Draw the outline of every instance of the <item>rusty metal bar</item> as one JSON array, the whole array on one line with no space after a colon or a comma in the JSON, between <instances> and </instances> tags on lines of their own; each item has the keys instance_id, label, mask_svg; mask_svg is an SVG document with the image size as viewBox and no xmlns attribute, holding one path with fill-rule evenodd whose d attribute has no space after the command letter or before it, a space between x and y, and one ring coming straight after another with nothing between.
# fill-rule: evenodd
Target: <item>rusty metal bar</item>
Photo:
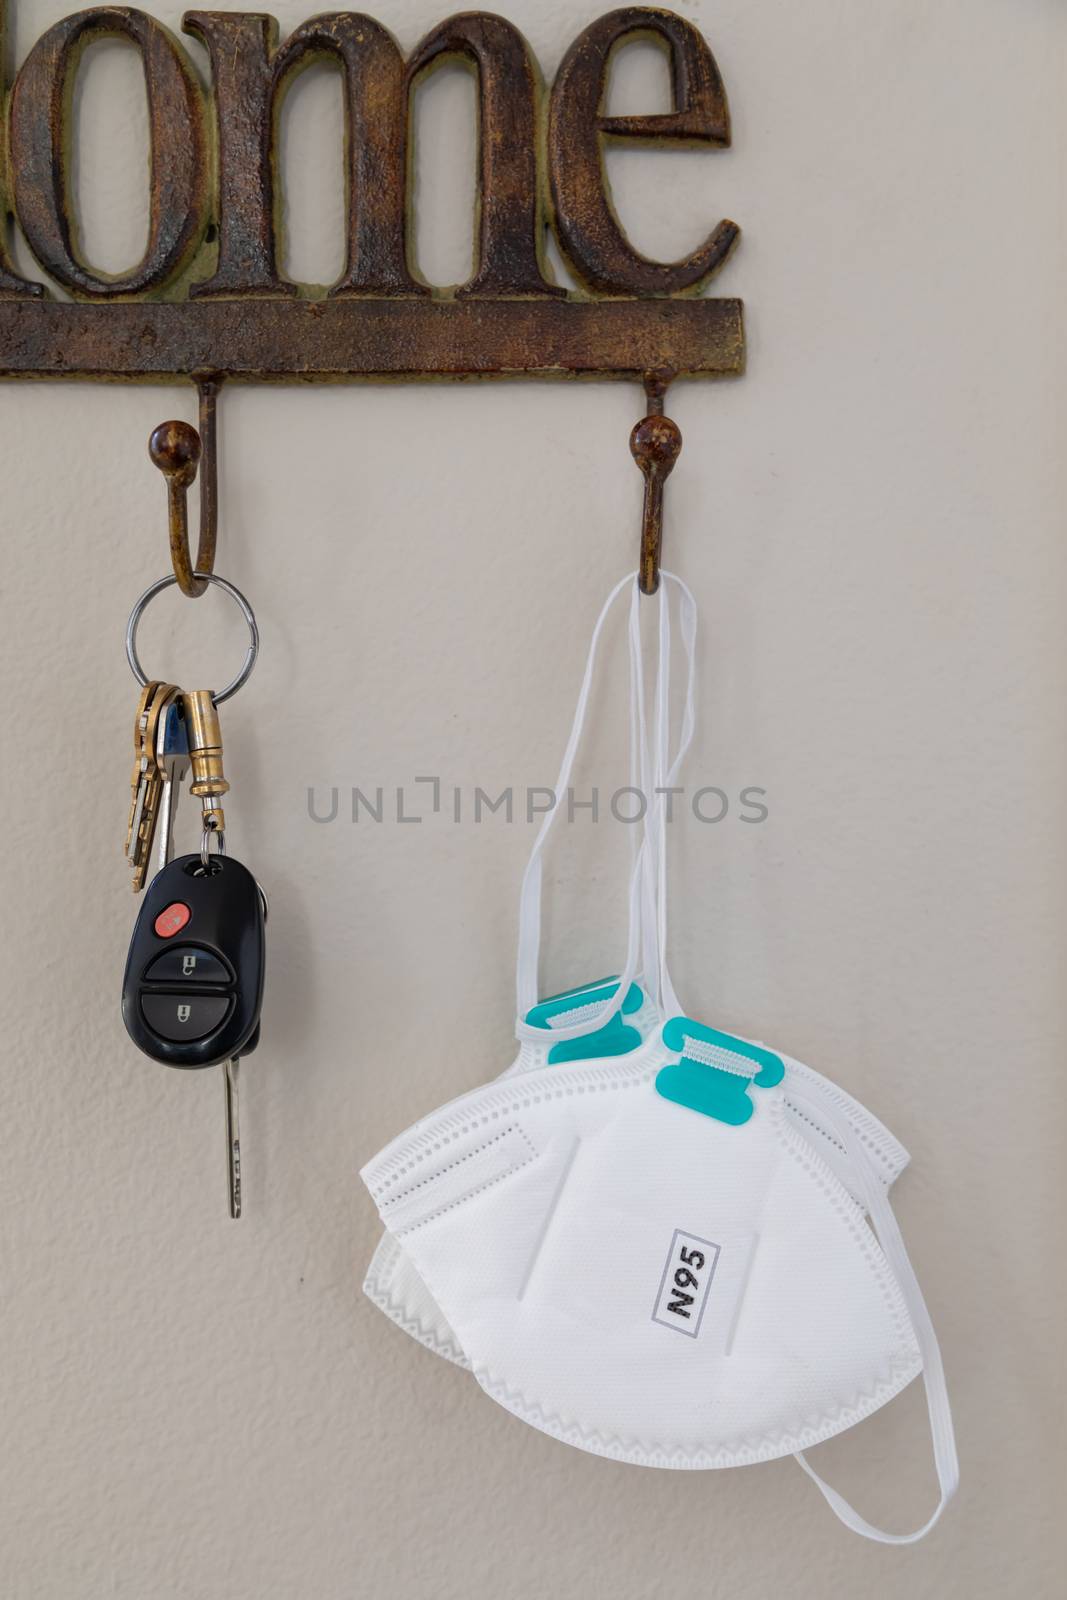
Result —
<instances>
[{"instance_id":1,"label":"rusty metal bar","mask_svg":"<svg viewBox=\"0 0 1067 1600\"><path fill-rule=\"evenodd\" d=\"M745 366L742 303L738 299L479 300L354 298L333 300L253 299L178 303L125 301L103 304L0 300L0 377L151 382L189 381L191 374L212 373L247 382L450 379L521 376L643 380L659 368L678 375L737 376Z\"/></svg>"}]
</instances>

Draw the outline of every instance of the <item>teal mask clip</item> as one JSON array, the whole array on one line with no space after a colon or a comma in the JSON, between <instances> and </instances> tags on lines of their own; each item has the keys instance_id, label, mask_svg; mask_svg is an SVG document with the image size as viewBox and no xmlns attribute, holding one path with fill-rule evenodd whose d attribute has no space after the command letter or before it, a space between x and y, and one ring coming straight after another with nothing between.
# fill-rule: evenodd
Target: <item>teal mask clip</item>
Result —
<instances>
[{"instance_id":1,"label":"teal mask clip","mask_svg":"<svg viewBox=\"0 0 1067 1600\"><path fill-rule=\"evenodd\" d=\"M643 1003L643 992L637 984L631 984L622 1005L602 1028L585 1036L561 1041L551 1047L547 1058L549 1064L565 1063L574 1060L622 1055L638 1047L642 1041L639 1031L625 1023L624 1017L638 1011ZM525 1021L532 1027L550 1029L552 1018L586 1007L601 1009L617 994L619 984L617 978L607 978L578 988L565 991L540 1002L528 1012Z\"/></svg>"},{"instance_id":2,"label":"teal mask clip","mask_svg":"<svg viewBox=\"0 0 1067 1600\"><path fill-rule=\"evenodd\" d=\"M656 1078L656 1091L668 1100L729 1125L740 1126L751 1118L754 1108L749 1092L750 1083L765 1089L781 1083L786 1069L780 1057L766 1049L684 1017L673 1017L663 1026L662 1037L666 1048L682 1052L681 1059L662 1068Z\"/></svg>"}]
</instances>

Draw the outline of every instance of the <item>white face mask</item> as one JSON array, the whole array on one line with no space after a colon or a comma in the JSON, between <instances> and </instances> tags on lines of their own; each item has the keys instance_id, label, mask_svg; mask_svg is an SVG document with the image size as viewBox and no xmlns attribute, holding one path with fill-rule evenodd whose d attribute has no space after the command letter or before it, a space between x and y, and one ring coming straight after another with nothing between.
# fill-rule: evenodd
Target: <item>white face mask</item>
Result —
<instances>
[{"instance_id":1,"label":"white face mask","mask_svg":"<svg viewBox=\"0 0 1067 1600\"><path fill-rule=\"evenodd\" d=\"M883 1125L857 1101L821 1075L798 1062L788 1062L783 1093L786 1114L812 1142L858 1204L864 1205L863 1191L842 1142L837 1138L819 1097L826 1096L864 1148L879 1182L887 1191L908 1163L908 1152ZM381 1311L426 1348L467 1369L471 1363L453 1329L402 1244L386 1228L372 1259L362 1288ZM635 1042L628 1049L636 1049L660 1029L664 1021L657 1008L635 984L630 1009L616 1031L632 1030ZM502 1080L557 1064L551 1061L553 1046L524 1044L514 1062L500 1075ZM577 1013L552 1002L550 1013L564 1023ZM590 1052L574 1060L601 1061L605 1052ZM815 1100L804 1108L803 1091L816 1091ZM604 985L595 985L584 992L598 993ZM630 1051L611 1049L613 1057ZM799 1100L793 1093L794 1086L802 1092Z\"/></svg>"},{"instance_id":2,"label":"white face mask","mask_svg":"<svg viewBox=\"0 0 1067 1600\"><path fill-rule=\"evenodd\" d=\"M719 1467L770 1459L825 1439L867 1416L925 1368L942 1499L929 1528L956 1486L955 1452L936 1340L885 1196L907 1155L862 1107L803 1065L682 1018L665 966L665 833L660 806L637 853L631 880L629 945L622 980L603 1009L553 1029L561 1041L603 1031L628 995L640 953L656 1017L669 1018L626 1053L551 1065L530 1016L536 985L542 829L524 882L519 965L520 1039L542 1049L536 1070L512 1070L495 1084L464 1096L393 1143L363 1173L393 1243L383 1242L378 1283L404 1323L434 1349L466 1363L492 1398L544 1431L596 1453L650 1466ZM690 694L681 747L672 764L666 754L669 616L662 602L655 750L641 776L673 781L692 723ZM584 713L601 616L557 793L565 789ZM816 1477L837 1515L868 1537L895 1540L870 1526ZM695 615L682 610L689 658ZM631 661L637 624L631 608Z\"/></svg>"}]
</instances>

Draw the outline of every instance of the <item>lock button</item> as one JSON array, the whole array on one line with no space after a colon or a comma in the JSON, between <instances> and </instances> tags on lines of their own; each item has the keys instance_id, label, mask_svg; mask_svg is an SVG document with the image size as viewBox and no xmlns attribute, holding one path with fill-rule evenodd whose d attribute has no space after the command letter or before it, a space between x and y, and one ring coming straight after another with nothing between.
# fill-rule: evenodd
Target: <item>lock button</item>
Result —
<instances>
[{"instance_id":1,"label":"lock button","mask_svg":"<svg viewBox=\"0 0 1067 1600\"><path fill-rule=\"evenodd\" d=\"M232 973L224 961L214 953L198 946L171 948L150 962L144 973L142 981L149 984L174 983L198 986L205 984L229 984L234 981Z\"/></svg>"},{"instance_id":2,"label":"lock button","mask_svg":"<svg viewBox=\"0 0 1067 1600\"><path fill-rule=\"evenodd\" d=\"M215 995L171 993L167 994L142 994L140 1000L142 1015L149 1029L161 1039L173 1042L198 1041L217 1031L227 1019L234 1003L232 997Z\"/></svg>"}]
</instances>

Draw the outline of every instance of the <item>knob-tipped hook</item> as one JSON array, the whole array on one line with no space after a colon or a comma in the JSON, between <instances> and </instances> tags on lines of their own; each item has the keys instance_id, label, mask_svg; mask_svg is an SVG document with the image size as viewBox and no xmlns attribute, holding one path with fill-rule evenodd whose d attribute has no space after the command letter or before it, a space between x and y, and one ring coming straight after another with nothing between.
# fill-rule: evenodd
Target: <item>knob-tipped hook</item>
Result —
<instances>
[{"instance_id":1,"label":"knob-tipped hook","mask_svg":"<svg viewBox=\"0 0 1067 1600\"><path fill-rule=\"evenodd\" d=\"M642 594L653 595L659 588L663 525L663 486L675 464L682 446L682 434L677 424L663 414L663 396L667 382L651 378L645 383L651 413L633 427L630 437L631 452L645 479L645 487L639 572L639 583Z\"/></svg>"},{"instance_id":2,"label":"knob-tipped hook","mask_svg":"<svg viewBox=\"0 0 1067 1600\"><path fill-rule=\"evenodd\" d=\"M191 599L200 596L208 584L194 573L213 573L217 538L218 494L216 403L220 382L215 378L196 379L199 401L200 431L181 421L166 421L153 430L149 442L149 457L166 478L171 559L179 588ZM188 515L188 492L195 481L201 462L200 517L197 557L194 565L190 553Z\"/></svg>"}]
</instances>

